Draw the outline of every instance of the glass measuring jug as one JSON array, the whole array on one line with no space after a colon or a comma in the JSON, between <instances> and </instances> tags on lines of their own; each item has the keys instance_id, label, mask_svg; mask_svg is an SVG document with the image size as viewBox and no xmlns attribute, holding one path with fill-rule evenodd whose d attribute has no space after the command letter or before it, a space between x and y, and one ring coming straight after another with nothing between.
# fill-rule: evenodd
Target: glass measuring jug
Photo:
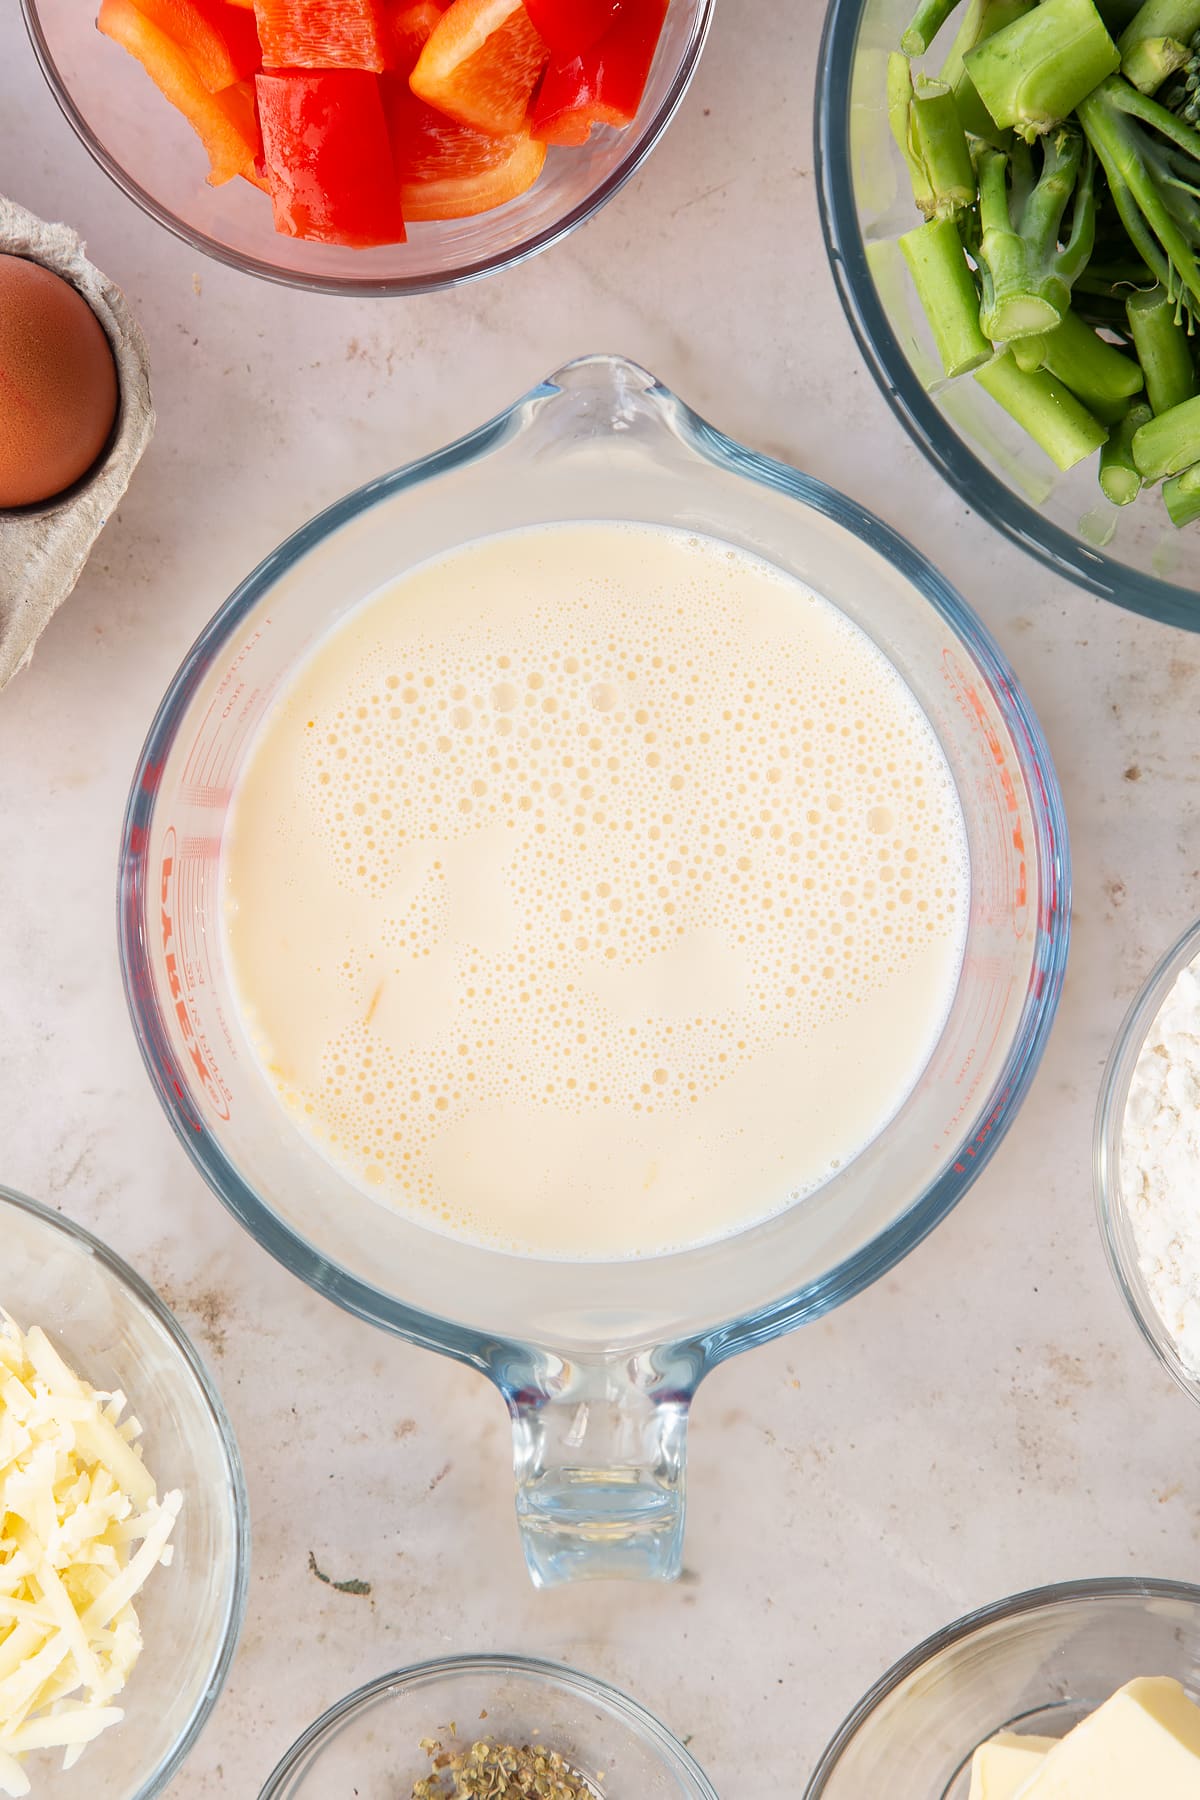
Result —
<instances>
[{"instance_id":1,"label":"glass measuring jug","mask_svg":"<svg viewBox=\"0 0 1200 1800\"><path fill-rule=\"evenodd\" d=\"M186 659L157 714L136 773L124 827L120 877L120 948L131 1013L149 1074L181 1140L218 1195L262 1245L313 1286L362 1317L477 1367L499 1387L513 1419L518 1513L529 1570L538 1583L595 1575L672 1577L681 1565L688 1405L704 1373L726 1357L816 1316L868 1285L915 1245L959 1199L1009 1124L1036 1067L1062 984L1069 916L1066 834L1059 790L1040 731L1009 669L963 602L916 552L870 515L817 482L740 447L702 422L648 373L617 358L591 357L565 367L491 423L434 456L367 485L306 525L261 565L222 608ZM343 614L401 571L472 538L527 525L591 518L665 523L717 537L776 563L834 602L870 635L907 682L935 729L959 790L971 857L971 904L963 972L940 1042L905 1105L867 1149L811 1197L755 1227L699 1248L635 1261L552 1262L503 1254L437 1234L364 1194L301 1137L269 1089L243 1032L221 949L219 859L224 823L241 762L265 712L314 642Z\"/></svg>"}]
</instances>

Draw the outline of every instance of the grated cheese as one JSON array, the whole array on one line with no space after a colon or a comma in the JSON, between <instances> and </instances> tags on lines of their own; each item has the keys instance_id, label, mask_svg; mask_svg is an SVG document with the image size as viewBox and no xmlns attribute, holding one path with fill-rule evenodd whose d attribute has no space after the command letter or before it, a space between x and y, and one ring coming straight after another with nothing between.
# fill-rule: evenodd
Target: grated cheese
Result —
<instances>
[{"instance_id":1,"label":"grated cheese","mask_svg":"<svg viewBox=\"0 0 1200 1800\"><path fill-rule=\"evenodd\" d=\"M182 1504L181 1492L169 1492L160 1500L137 1443L142 1430L135 1418L122 1421L126 1396L93 1390L70 1369L39 1327L24 1333L0 1307L0 1796L19 1797L32 1792L21 1758L34 1751L63 1750L65 1770L72 1767L88 1744L124 1716L114 1701L143 1648L134 1600L155 1566L171 1561L169 1538Z\"/></svg>"}]
</instances>

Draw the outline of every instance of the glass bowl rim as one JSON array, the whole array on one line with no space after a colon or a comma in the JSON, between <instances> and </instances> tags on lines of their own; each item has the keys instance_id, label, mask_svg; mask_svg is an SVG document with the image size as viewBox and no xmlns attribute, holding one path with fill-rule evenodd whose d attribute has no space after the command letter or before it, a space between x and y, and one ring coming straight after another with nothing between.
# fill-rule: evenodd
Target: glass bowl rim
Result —
<instances>
[{"instance_id":1,"label":"glass bowl rim","mask_svg":"<svg viewBox=\"0 0 1200 1800\"><path fill-rule=\"evenodd\" d=\"M820 47L814 109L814 165L821 228L830 269L849 326L880 392L914 444L969 508L1046 567L1093 594L1126 609L1186 630L1200 631L1200 609L1193 590L1136 569L1079 540L1012 493L949 424L928 397L897 340L870 273L855 200L850 163L850 97L861 17L870 0L830 0Z\"/></svg>"},{"instance_id":2,"label":"glass bowl rim","mask_svg":"<svg viewBox=\"0 0 1200 1800\"><path fill-rule=\"evenodd\" d=\"M1200 920L1192 923L1159 959L1131 1002L1117 1033L1105 1067L1096 1110L1093 1140L1093 1191L1101 1238L1111 1275L1139 1331L1173 1379L1193 1401L1200 1401L1200 1378L1189 1375L1169 1335L1148 1297L1144 1296L1136 1256L1131 1261L1117 1215L1126 1213L1119 1178L1119 1134L1134 1068L1150 1028L1181 972L1200 956Z\"/></svg>"},{"instance_id":3,"label":"glass bowl rim","mask_svg":"<svg viewBox=\"0 0 1200 1800\"><path fill-rule=\"evenodd\" d=\"M600 1700L625 1724L650 1739L673 1773L685 1776L693 1785L696 1800L719 1800L714 1789L685 1746L652 1712L621 1690L599 1678L546 1659L497 1652L455 1654L411 1664L368 1681L329 1707L298 1737L268 1777L258 1800L277 1800L286 1783L312 1751L319 1751L340 1726L394 1691L405 1692L436 1679L478 1674L515 1674L528 1678L536 1685L566 1689L582 1697Z\"/></svg>"},{"instance_id":4,"label":"glass bowl rim","mask_svg":"<svg viewBox=\"0 0 1200 1800\"><path fill-rule=\"evenodd\" d=\"M660 106L650 119L627 128L633 135L631 145L608 176L560 217L505 248L437 275L372 277L320 275L290 269L230 247L189 224L161 202L111 154L84 117L58 67L44 33L38 11L40 0L19 0L25 25L37 62L60 111L88 153L114 184L143 212L186 245L239 272L301 291L368 298L418 295L450 289L521 264L568 236L597 212L631 179L659 142L680 107L696 71L711 27L716 0L695 0L697 11L691 36Z\"/></svg>"},{"instance_id":5,"label":"glass bowl rim","mask_svg":"<svg viewBox=\"0 0 1200 1800\"><path fill-rule=\"evenodd\" d=\"M1200 1611L1200 1586L1166 1578L1115 1576L1073 1580L1025 1590L977 1608L933 1632L897 1660L877 1679L844 1719L821 1756L804 1792L804 1800L821 1800L840 1759L869 1718L901 1685L940 1655L988 1627L1078 1602L1130 1599L1183 1601Z\"/></svg>"},{"instance_id":6,"label":"glass bowl rim","mask_svg":"<svg viewBox=\"0 0 1200 1800\"><path fill-rule=\"evenodd\" d=\"M864 507L815 478L745 447L707 423L649 372L619 356L580 357L559 368L491 420L446 446L352 490L302 524L248 574L202 629L168 684L136 762L122 825L117 894L121 973L132 1024L147 1074L179 1139L221 1202L260 1245L309 1286L360 1318L490 1373L497 1365L496 1340L403 1303L330 1259L285 1221L247 1184L208 1132L198 1133L186 1123L165 1073L171 1053L155 1053L156 1022L137 996L151 982L138 907L136 864L143 853L156 795L144 772L162 766L197 681L242 620L291 566L343 524L429 477L460 467L506 442L532 404L563 394L565 383L597 364L638 380L690 450L718 468L769 487L839 526L902 573L967 648L990 681L1007 725L1029 759L1021 777L1036 779L1040 808L1031 808L1036 865L1059 904L1039 906L1035 923L1038 979L1031 981L1005 1062L940 1173L888 1226L822 1276L753 1312L718 1322L675 1347L693 1352L701 1374L734 1353L779 1335L856 1295L909 1254L952 1210L996 1151L1036 1072L1058 1007L1069 945L1071 876L1067 823L1061 789L1040 725L1010 666L979 617L923 554Z\"/></svg>"},{"instance_id":7,"label":"glass bowl rim","mask_svg":"<svg viewBox=\"0 0 1200 1800\"><path fill-rule=\"evenodd\" d=\"M237 1442L223 1403L194 1345L161 1297L123 1258L90 1230L19 1191L0 1184L0 1214L10 1206L81 1246L162 1329L202 1398L214 1426L224 1460L234 1528L230 1576L220 1643L202 1690L174 1744L128 1799L154 1800L174 1778L202 1732L225 1685L237 1649L247 1607L249 1588L250 1516L243 1466Z\"/></svg>"}]
</instances>

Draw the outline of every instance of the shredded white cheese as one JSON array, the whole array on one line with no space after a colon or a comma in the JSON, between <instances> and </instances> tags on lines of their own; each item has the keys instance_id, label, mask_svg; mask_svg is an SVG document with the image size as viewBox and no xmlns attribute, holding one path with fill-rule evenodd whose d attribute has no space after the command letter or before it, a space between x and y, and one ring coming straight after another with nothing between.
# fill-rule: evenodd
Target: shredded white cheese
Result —
<instances>
[{"instance_id":1,"label":"shredded white cheese","mask_svg":"<svg viewBox=\"0 0 1200 1800\"><path fill-rule=\"evenodd\" d=\"M123 1687L142 1649L141 1632L133 1601L155 1566L172 1558L168 1539L183 1502L181 1492L169 1492L160 1500L136 1442L142 1431L135 1418L122 1421L126 1396L93 1390L66 1365L41 1329L23 1333L0 1307L0 1796L20 1797L32 1791L21 1761L29 1752L60 1748L70 1769L90 1742L124 1717L112 1700Z\"/></svg>"}]
</instances>

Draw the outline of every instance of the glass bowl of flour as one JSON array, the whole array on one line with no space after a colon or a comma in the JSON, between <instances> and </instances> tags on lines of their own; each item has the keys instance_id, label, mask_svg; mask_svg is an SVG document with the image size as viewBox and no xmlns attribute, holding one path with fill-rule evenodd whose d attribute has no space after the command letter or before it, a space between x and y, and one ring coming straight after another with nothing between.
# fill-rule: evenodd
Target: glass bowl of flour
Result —
<instances>
[{"instance_id":1,"label":"glass bowl of flour","mask_svg":"<svg viewBox=\"0 0 1200 1800\"><path fill-rule=\"evenodd\" d=\"M1145 1338L1180 1385L1194 1398L1200 1399L1200 925L1197 921L1163 957L1136 998L1120 1030L1107 1067L1098 1108L1094 1153L1095 1186L1103 1241L1115 1279Z\"/></svg>"}]
</instances>

